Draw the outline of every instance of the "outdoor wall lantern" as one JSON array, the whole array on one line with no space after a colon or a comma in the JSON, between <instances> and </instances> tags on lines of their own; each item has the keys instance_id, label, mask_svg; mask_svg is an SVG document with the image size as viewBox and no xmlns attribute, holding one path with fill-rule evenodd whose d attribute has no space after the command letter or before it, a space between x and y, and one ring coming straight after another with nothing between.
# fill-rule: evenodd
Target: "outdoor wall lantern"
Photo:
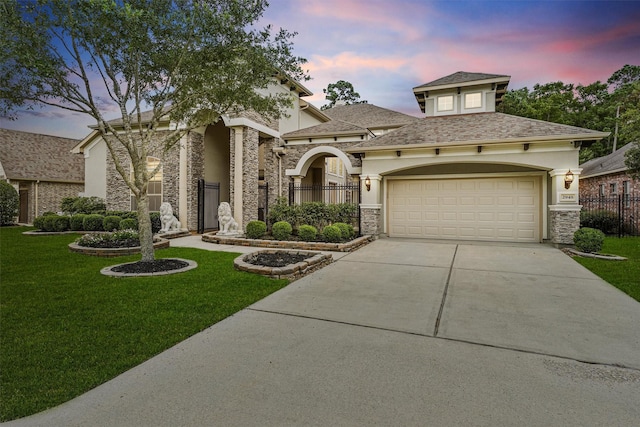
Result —
<instances>
[{"instance_id":1,"label":"outdoor wall lantern","mask_svg":"<svg viewBox=\"0 0 640 427\"><path fill-rule=\"evenodd\" d=\"M569 189L571 185L574 180L574 174L569 170L565 175L564 181L565 185L565 189Z\"/></svg>"},{"instance_id":2,"label":"outdoor wall lantern","mask_svg":"<svg viewBox=\"0 0 640 427\"><path fill-rule=\"evenodd\" d=\"M370 191L371 185L371 181L368 175L367 176L365 179L365 184L367 191Z\"/></svg>"}]
</instances>

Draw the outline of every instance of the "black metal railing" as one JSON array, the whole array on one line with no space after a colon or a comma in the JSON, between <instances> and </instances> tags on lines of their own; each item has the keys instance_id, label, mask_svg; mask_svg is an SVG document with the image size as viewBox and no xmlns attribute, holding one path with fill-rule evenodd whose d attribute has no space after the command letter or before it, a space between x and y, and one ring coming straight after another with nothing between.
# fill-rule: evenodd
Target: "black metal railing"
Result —
<instances>
[{"instance_id":1,"label":"black metal railing","mask_svg":"<svg viewBox=\"0 0 640 427\"><path fill-rule=\"evenodd\" d=\"M296 185L290 182L289 189L289 206L295 203L299 204L307 202L321 202L332 205L345 204L351 204L355 206L356 215L352 218L352 222L359 232L361 229L360 197L361 193L360 182L359 182L336 185L338 184L322 185Z\"/></svg>"},{"instance_id":2,"label":"black metal railing","mask_svg":"<svg viewBox=\"0 0 640 427\"><path fill-rule=\"evenodd\" d=\"M581 218L581 226L600 229L606 234L611 235L623 236L627 235L636 236L640 235L640 196L629 194L620 194L606 197L580 197L580 204L582 205Z\"/></svg>"},{"instance_id":3,"label":"black metal railing","mask_svg":"<svg viewBox=\"0 0 640 427\"><path fill-rule=\"evenodd\" d=\"M258 185L258 219L266 222L268 217L269 201L269 187L268 183Z\"/></svg>"}]
</instances>

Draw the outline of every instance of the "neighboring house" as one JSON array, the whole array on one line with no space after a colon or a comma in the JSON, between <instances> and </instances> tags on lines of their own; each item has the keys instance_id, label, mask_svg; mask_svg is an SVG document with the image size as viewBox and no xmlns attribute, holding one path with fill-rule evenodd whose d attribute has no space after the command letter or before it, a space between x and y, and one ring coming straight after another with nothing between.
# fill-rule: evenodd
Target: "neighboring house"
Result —
<instances>
[{"instance_id":1,"label":"neighboring house","mask_svg":"<svg viewBox=\"0 0 640 427\"><path fill-rule=\"evenodd\" d=\"M635 145L630 143L608 155L590 160L581 165L582 171L580 177L580 199L607 197L619 195L640 195L640 180L635 180L627 174L627 167L625 163L625 153Z\"/></svg>"},{"instance_id":2,"label":"neighboring house","mask_svg":"<svg viewBox=\"0 0 640 427\"><path fill-rule=\"evenodd\" d=\"M254 115L227 117L188 135L166 158L153 190L158 200L169 201L190 230L195 230L215 212L202 197L198 182L215 183L219 191L219 201L230 201L236 221L243 227L250 220L257 219L261 184L268 184L269 204L293 191L291 200L302 200L297 188L302 186L357 181L361 183L361 232L365 234L423 238L488 240L495 241L572 243L572 234L579 227L578 180L578 152L582 142L602 139L607 133L497 113L494 109L501 101L511 77L503 75L459 72L412 89L419 105L426 118L422 119L368 104L342 105L322 112L302 99L312 94L297 82L276 80L270 90L291 92L294 105L278 122L267 122ZM86 195L106 197L109 209L132 209L130 193L116 173L100 136L95 130L75 147L75 151L84 153L86 164Z\"/></svg>"},{"instance_id":3,"label":"neighboring house","mask_svg":"<svg viewBox=\"0 0 640 427\"><path fill-rule=\"evenodd\" d=\"M32 223L34 218L47 211L56 212L60 210L60 204L63 198L80 196L84 189L84 162L82 156L72 154L71 149L79 142L72 139L5 129L0 129L0 179L7 181L14 186L19 193L20 199L19 215L18 219L20 223Z\"/></svg>"}]
</instances>

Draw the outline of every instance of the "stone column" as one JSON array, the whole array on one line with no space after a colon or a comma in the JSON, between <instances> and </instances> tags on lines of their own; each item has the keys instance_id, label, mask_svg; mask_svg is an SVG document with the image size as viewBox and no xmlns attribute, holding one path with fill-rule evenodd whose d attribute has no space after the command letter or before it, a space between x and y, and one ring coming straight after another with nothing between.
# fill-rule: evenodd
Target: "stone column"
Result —
<instances>
[{"instance_id":1,"label":"stone column","mask_svg":"<svg viewBox=\"0 0 640 427\"><path fill-rule=\"evenodd\" d=\"M305 177L301 176L293 176L294 186L295 187L299 188L301 185L302 179ZM296 204L300 204L301 202L301 192L299 191L295 191L294 189L294 203Z\"/></svg>"},{"instance_id":2,"label":"stone column","mask_svg":"<svg viewBox=\"0 0 640 427\"><path fill-rule=\"evenodd\" d=\"M551 203L548 207L549 211L550 233L550 240L554 245L559 246L573 245L573 234L580 228L580 212L582 206L578 204L578 179L581 169L572 169L573 179L571 183L565 182L570 169L556 169L549 172L552 178L551 193Z\"/></svg>"},{"instance_id":3,"label":"stone column","mask_svg":"<svg viewBox=\"0 0 640 427\"><path fill-rule=\"evenodd\" d=\"M242 166L240 170L242 174L242 212L234 213L239 225L240 230L244 230L244 226L249 222L258 219L258 199L259 193L258 189L259 171L259 133L256 129L245 127L243 131L242 152Z\"/></svg>"},{"instance_id":4,"label":"stone column","mask_svg":"<svg viewBox=\"0 0 640 427\"><path fill-rule=\"evenodd\" d=\"M382 179L381 175L373 174L367 175L363 173L360 177L361 183L361 202L360 206L361 218L361 228L360 233L363 235L371 235L375 237L379 236L382 232L382 224L381 220L382 216L382 205L381 201L382 195L381 183ZM367 180L370 181L370 188L367 190Z\"/></svg>"}]
</instances>

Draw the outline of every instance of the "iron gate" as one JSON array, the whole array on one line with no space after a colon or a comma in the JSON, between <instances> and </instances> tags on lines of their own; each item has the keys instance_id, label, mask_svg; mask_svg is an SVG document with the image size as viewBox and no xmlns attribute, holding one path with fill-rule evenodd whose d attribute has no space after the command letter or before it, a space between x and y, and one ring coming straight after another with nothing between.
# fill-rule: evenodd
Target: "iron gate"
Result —
<instances>
[{"instance_id":1,"label":"iron gate","mask_svg":"<svg viewBox=\"0 0 640 427\"><path fill-rule=\"evenodd\" d=\"M220 183L205 182L204 179L198 179L198 215L197 232L201 234L208 229L219 229L217 210L220 198Z\"/></svg>"}]
</instances>

